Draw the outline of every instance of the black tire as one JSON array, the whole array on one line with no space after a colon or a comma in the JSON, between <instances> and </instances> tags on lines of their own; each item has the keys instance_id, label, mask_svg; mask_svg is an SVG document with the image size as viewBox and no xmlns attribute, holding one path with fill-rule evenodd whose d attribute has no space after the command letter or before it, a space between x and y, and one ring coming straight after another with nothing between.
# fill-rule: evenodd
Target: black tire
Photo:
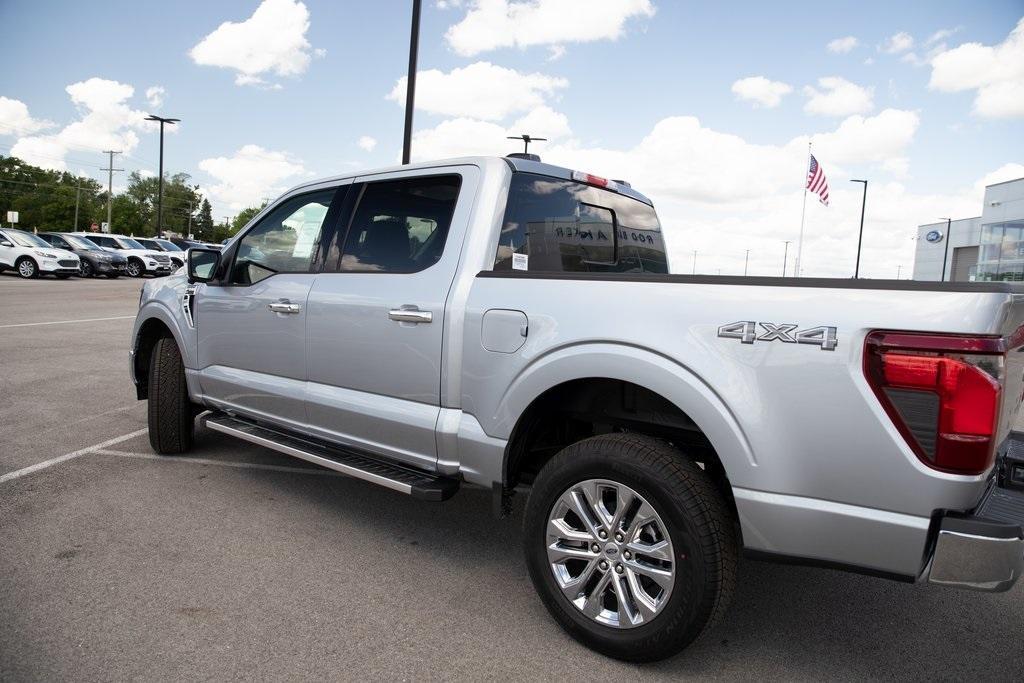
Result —
<instances>
[{"instance_id":1,"label":"black tire","mask_svg":"<svg viewBox=\"0 0 1024 683\"><path fill-rule=\"evenodd\" d=\"M635 662L656 661L678 653L721 619L730 602L735 588L738 552L734 520L726 501L705 472L670 444L647 436L628 434L611 434L589 438L565 448L543 467L536 479L527 503L524 524L524 548L527 565L534 585L549 612L568 633L587 646L607 656ZM563 595L556 582L547 556L547 522L557 500L569 488L587 479L606 479L631 487L652 505L665 524L671 538L676 570L671 591L663 608L647 623L624 629L604 625L587 616Z\"/></svg>"},{"instance_id":2,"label":"black tire","mask_svg":"<svg viewBox=\"0 0 1024 683\"><path fill-rule=\"evenodd\" d=\"M18 259L15 265L15 270L21 278L26 279L36 278L39 274L38 264L30 257L25 256Z\"/></svg>"},{"instance_id":3,"label":"black tire","mask_svg":"<svg viewBox=\"0 0 1024 683\"><path fill-rule=\"evenodd\" d=\"M140 278L145 275L145 267L142 261L134 257L127 260L126 273L129 277Z\"/></svg>"},{"instance_id":4,"label":"black tire","mask_svg":"<svg viewBox=\"0 0 1024 683\"><path fill-rule=\"evenodd\" d=\"M176 454L186 452L191 449L194 429L194 415L188 394L183 364L179 349L172 338L165 337L158 340L151 354L148 381L148 417L149 439L153 450L159 454Z\"/></svg>"},{"instance_id":5,"label":"black tire","mask_svg":"<svg viewBox=\"0 0 1024 683\"><path fill-rule=\"evenodd\" d=\"M95 275L95 271L91 263L87 259L82 259L80 263L80 269L79 276L85 278L90 278Z\"/></svg>"}]
</instances>

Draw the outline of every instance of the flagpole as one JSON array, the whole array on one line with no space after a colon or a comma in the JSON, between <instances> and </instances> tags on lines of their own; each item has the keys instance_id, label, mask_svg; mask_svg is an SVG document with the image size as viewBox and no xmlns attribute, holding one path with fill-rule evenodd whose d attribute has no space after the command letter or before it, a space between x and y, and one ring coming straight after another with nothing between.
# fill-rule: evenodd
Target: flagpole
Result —
<instances>
[{"instance_id":1,"label":"flagpole","mask_svg":"<svg viewBox=\"0 0 1024 683\"><path fill-rule=\"evenodd\" d=\"M794 272L797 277L801 276L802 247L806 207L807 187L807 178L811 154L811 140L809 140L807 158L805 164L803 178L803 202L801 216L801 221L796 260Z\"/></svg>"}]
</instances>

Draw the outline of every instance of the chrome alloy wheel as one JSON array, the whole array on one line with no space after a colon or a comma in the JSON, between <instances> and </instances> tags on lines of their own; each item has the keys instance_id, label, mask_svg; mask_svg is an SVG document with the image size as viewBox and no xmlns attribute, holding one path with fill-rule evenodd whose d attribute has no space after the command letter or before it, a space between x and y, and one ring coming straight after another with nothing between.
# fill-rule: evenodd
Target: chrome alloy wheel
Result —
<instances>
[{"instance_id":1,"label":"chrome alloy wheel","mask_svg":"<svg viewBox=\"0 0 1024 683\"><path fill-rule=\"evenodd\" d=\"M666 526L657 512L641 495L628 486L605 479L589 479L573 485L558 498L549 515L546 536L546 545L549 564L559 588L568 600L587 616L601 624L617 628L633 628L650 622L668 602L674 584L675 564L671 540Z\"/></svg>"}]
</instances>

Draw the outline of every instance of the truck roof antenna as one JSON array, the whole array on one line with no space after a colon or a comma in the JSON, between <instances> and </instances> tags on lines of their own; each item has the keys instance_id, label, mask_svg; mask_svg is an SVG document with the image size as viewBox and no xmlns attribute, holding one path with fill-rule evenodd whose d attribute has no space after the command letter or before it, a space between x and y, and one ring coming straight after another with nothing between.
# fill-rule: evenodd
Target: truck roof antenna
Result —
<instances>
[{"instance_id":1,"label":"truck roof antenna","mask_svg":"<svg viewBox=\"0 0 1024 683\"><path fill-rule=\"evenodd\" d=\"M510 136L506 139L522 140L524 143L524 150L523 154L528 154L528 146L530 142L539 141L546 141L546 138L536 137L532 137L528 134L523 134L519 136Z\"/></svg>"}]
</instances>

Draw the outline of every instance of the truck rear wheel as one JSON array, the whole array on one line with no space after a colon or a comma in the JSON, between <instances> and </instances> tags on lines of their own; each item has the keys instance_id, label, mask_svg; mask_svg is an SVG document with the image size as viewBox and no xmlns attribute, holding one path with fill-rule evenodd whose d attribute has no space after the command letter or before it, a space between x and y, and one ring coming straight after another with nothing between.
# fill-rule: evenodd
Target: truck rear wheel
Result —
<instances>
[{"instance_id":1,"label":"truck rear wheel","mask_svg":"<svg viewBox=\"0 0 1024 683\"><path fill-rule=\"evenodd\" d=\"M524 550L532 581L550 613L571 636L605 655L631 661L655 661L681 651L723 616L735 588L738 549L734 523L726 502L704 471L667 442L641 435L613 434L589 438L567 447L546 464L537 477L528 500L524 522Z\"/></svg>"},{"instance_id":2,"label":"truck rear wheel","mask_svg":"<svg viewBox=\"0 0 1024 683\"><path fill-rule=\"evenodd\" d=\"M181 354L173 338L163 337L157 341L151 353L148 380L148 418L149 440L154 451L160 454L176 454L191 450L194 426L194 415L188 393Z\"/></svg>"}]
</instances>

